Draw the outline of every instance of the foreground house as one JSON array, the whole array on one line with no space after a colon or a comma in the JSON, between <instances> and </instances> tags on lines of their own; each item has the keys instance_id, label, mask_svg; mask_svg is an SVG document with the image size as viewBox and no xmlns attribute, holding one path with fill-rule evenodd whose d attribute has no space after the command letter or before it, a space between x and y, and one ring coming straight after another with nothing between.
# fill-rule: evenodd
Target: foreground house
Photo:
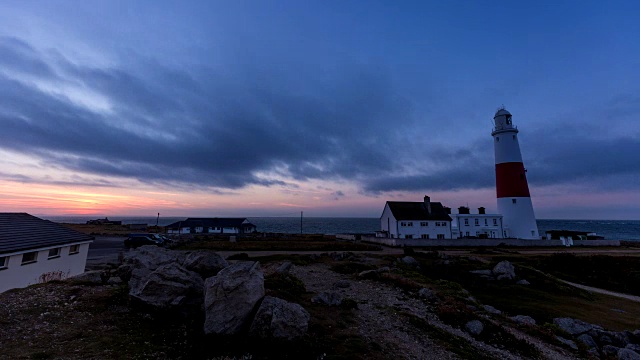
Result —
<instances>
[{"instance_id":1,"label":"foreground house","mask_svg":"<svg viewBox=\"0 0 640 360\"><path fill-rule=\"evenodd\" d=\"M186 220L173 223L165 227L168 234L200 234L204 233L217 234L244 234L251 233L256 231L256 226L252 224L245 218L187 218Z\"/></svg>"},{"instance_id":2,"label":"foreground house","mask_svg":"<svg viewBox=\"0 0 640 360\"><path fill-rule=\"evenodd\" d=\"M67 228L59 224L41 219L26 213L0 213L0 292L52 280L58 280L83 273L85 268L89 245L94 238Z\"/></svg>"},{"instance_id":3,"label":"foreground house","mask_svg":"<svg viewBox=\"0 0 640 360\"><path fill-rule=\"evenodd\" d=\"M451 239L451 223L452 219L449 215L450 209L446 208L439 202L431 202L429 197L425 196L423 202L401 202L387 201L381 217L381 227L382 231L380 235L384 237L406 239Z\"/></svg>"}]
</instances>

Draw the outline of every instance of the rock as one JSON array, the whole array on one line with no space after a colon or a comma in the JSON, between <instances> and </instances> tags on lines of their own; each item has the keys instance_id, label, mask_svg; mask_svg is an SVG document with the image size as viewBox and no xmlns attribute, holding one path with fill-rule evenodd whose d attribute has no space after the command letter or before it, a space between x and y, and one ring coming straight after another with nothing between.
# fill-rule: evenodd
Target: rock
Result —
<instances>
[{"instance_id":1,"label":"rock","mask_svg":"<svg viewBox=\"0 0 640 360\"><path fill-rule=\"evenodd\" d=\"M228 262L217 253L206 251L199 251L186 254L183 264L188 270L193 271L199 274L204 278L207 278L216 275L221 270L228 266L229 266Z\"/></svg>"},{"instance_id":2,"label":"rock","mask_svg":"<svg viewBox=\"0 0 640 360\"><path fill-rule=\"evenodd\" d=\"M406 257L401 258L401 262L406 265L410 267L418 267L419 265L418 261L413 258L414 257L408 256L404 256Z\"/></svg>"},{"instance_id":3,"label":"rock","mask_svg":"<svg viewBox=\"0 0 640 360\"><path fill-rule=\"evenodd\" d=\"M427 288L421 288L418 293L419 297L426 300L431 301L433 301L438 299L436 293L433 291Z\"/></svg>"},{"instance_id":4,"label":"rock","mask_svg":"<svg viewBox=\"0 0 640 360\"><path fill-rule=\"evenodd\" d=\"M258 301L263 298L265 294L263 273L258 262L240 261L225 268L216 275L205 280L205 297L204 302L205 314L204 333L209 334L221 334L230 335L240 333L248 323Z\"/></svg>"},{"instance_id":5,"label":"rock","mask_svg":"<svg viewBox=\"0 0 640 360\"><path fill-rule=\"evenodd\" d=\"M524 279L520 280L515 283L518 285L530 285L530 282Z\"/></svg>"},{"instance_id":6,"label":"rock","mask_svg":"<svg viewBox=\"0 0 640 360\"><path fill-rule=\"evenodd\" d=\"M586 334L581 334L576 338L590 348L594 348L597 349L598 347L597 343L595 341L590 335Z\"/></svg>"},{"instance_id":7,"label":"rock","mask_svg":"<svg viewBox=\"0 0 640 360\"><path fill-rule=\"evenodd\" d=\"M351 283L349 281L345 280L340 280L335 283L332 285L336 288L347 288L351 287Z\"/></svg>"},{"instance_id":8,"label":"rock","mask_svg":"<svg viewBox=\"0 0 640 360\"><path fill-rule=\"evenodd\" d=\"M578 350L578 348L575 342L571 340L558 336L556 336L556 339L563 344L568 346L572 349L574 350Z\"/></svg>"},{"instance_id":9,"label":"rock","mask_svg":"<svg viewBox=\"0 0 640 360\"><path fill-rule=\"evenodd\" d=\"M501 311L489 305L482 305L483 309L488 312L495 315L501 315L502 313Z\"/></svg>"},{"instance_id":10,"label":"rock","mask_svg":"<svg viewBox=\"0 0 640 360\"><path fill-rule=\"evenodd\" d=\"M602 354L605 356L617 356L619 350L621 350L617 347L612 345L604 345L602 348Z\"/></svg>"},{"instance_id":11,"label":"rock","mask_svg":"<svg viewBox=\"0 0 640 360\"><path fill-rule=\"evenodd\" d=\"M197 273L190 271L178 264L174 263L160 266L155 270L149 273L145 270L141 271L138 269L134 270L130 284L129 295L143 303L159 308L165 309L186 304L201 304L203 280ZM142 275L134 281L134 277L138 275Z\"/></svg>"},{"instance_id":12,"label":"rock","mask_svg":"<svg viewBox=\"0 0 640 360\"><path fill-rule=\"evenodd\" d=\"M386 266L385 266L383 267L382 267L376 270L379 273L384 273L389 272L391 271L390 267Z\"/></svg>"},{"instance_id":13,"label":"rock","mask_svg":"<svg viewBox=\"0 0 640 360\"><path fill-rule=\"evenodd\" d=\"M478 335L482 332L484 327L482 323L478 320L473 320L466 323L465 326L466 331L473 335L477 336Z\"/></svg>"},{"instance_id":14,"label":"rock","mask_svg":"<svg viewBox=\"0 0 640 360\"><path fill-rule=\"evenodd\" d=\"M102 280L105 276L105 272L101 270L95 270L93 271L88 271L78 275L68 278L68 281L74 283L90 284L97 285L105 284L107 282Z\"/></svg>"},{"instance_id":15,"label":"rock","mask_svg":"<svg viewBox=\"0 0 640 360\"><path fill-rule=\"evenodd\" d=\"M640 360L640 354L637 352L627 348L622 348L618 350L617 354L617 358L620 360Z\"/></svg>"},{"instance_id":16,"label":"rock","mask_svg":"<svg viewBox=\"0 0 640 360\"><path fill-rule=\"evenodd\" d=\"M280 265L276 270L277 273L284 274L289 274L290 271L293 265L290 261L286 261Z\"/></svg>"},{"instance_id":17,"label":"rock","mask_svg":"<svg viewBox=\"0 0 640 360\"><path fill-rule=\"evenodd\" d=\"M375 279L379 277L380 277L380 273L376 270L367 270L360 272L358 275L358 277L365 279Z\"/></svg>"},{"instance_id":18,"label":"rock","mask_svg":"<svg viewBox=\"0 0 640 360\"><path fill-rule=\"evenodd\" d=\"M517 315L510 318L510 319L519 324L534 325L536 325L536 321L532 317L524 315Z\"/></svg>"},{"instance_id":19,"label":"rock","mask_svg":"<svg viewBox=\"0 0 640 360\"><path fill-rule=\"evenodd\" d=\"M474 270L470 271L470 273L478 275L489 276L493 276L493 274L492 270L491 270L485 269L487 270Z\"/></svg>"},{"instance_id":20,"label":"rock","mask_svg":"<svg viewBox=\"0 0 640 360\"><path fill-rule=\"evenodd\" d=\"M343 298L340 294L333 292L323 292L313 297L311 301L314 303L330 306L339 306L342 302Z\"/></svg>"},{"instance_id":21,"label":"rock","mask_svg":"<svg viewBox=\"0 0 640 360\"><path fill-rule=\"evenodd\" d=\"M163 265L174 263L183 263L183 255L177 251L173 251L160 247L152 245L145 245L126 253L123 260L124 264L129 264L136 268L145 268L152 271Z\"/></svg>"},{"instance_id":22,"label":"rock","mask_svg":"<svg viewBox=\"0 0 640 360\"><path fill-rule=\"evenodd\" d=\"M591 324L585 322L580 320L569 318L554 318L553 323L558 326L564 331L570 334L575 335L582 334L594 329L602 329L601 327Z\"/></svg>"},{"instance_id":23,"label":"rock","mask_svg":"<svg viewBox=\"0 0 640 360\"><path fill-rule=\"evenodd\" d=\"M262 302L250 327L249 335L264 338L275 338L289 340L300 338L306 334L310 317L309 313L301 306L278 298L266 296Z\"/></svg>"},{"instance_id":24,"label":"rock","mask_svg":"<svg viewBox=\"0 0 640 360\"><path fill-rule=\"evenodd\" d=\"M115 274L120 278L122 282L127 283L128 283L131 278L132 274L133 269L134 271L134 266L130 264L123 264L116 269Z\"/></svg>"},{"instance_id":25,"label":"rock","mask_svg":"<svg viewBox=\"0 0 640 360\"><path fill-rule=\"evenodd\" d=\"M640 345L636 344L627 344L625 348L632 350L638 353L640 353Z\"/></svg>"},{"instance_id":26,"label":"rock","mask_svg":"<svg viewBox=\"0 0 640 360\"><path fill-rule=\"evenodd\" d=\"M506 279L510 280L515 279L516 275L515 274L515 269L513 265L508 261L505 260L500 262L494 267L492 271L493 273L499 280Z\"/></svg>"}]
</instances>

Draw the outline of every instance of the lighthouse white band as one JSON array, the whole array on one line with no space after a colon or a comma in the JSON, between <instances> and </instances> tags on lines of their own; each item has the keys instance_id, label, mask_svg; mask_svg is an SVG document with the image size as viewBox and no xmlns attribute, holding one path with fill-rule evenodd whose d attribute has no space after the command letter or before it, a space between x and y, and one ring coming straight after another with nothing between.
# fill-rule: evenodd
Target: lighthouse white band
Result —
<instances>
[{"instance_id":1,"label":"lighthouse white band","mask_svg":"<svg viewBox=\"0 0 640 360\"><path fill-rule=\"evenodd\" d=\"M503 132L495 135L494 136L495 163L497 164L509 162L522 162L522 158L519 146L518 138L516 132Z\"/></svg>"},{"instance_id":2,"label":"lighthouse white band","mask_svg":"<svg viewBox=\"0 0 640 360\"><path fill-rule=\"evenodd\" d=\"M509 197L497 199L498 212L503 215L504 230L507 237L523 239L539 239L539 236L531 199L530 197Z\"/></svg>"}]
</instances>

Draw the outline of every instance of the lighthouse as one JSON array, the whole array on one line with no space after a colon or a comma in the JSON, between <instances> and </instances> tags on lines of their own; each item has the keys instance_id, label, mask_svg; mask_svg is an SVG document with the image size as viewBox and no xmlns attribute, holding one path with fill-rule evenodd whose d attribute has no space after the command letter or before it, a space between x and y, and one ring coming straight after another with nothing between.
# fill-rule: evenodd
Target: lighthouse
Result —
<instances>
[{"instance_id":1,"label":"lighthouse","mask_svg":"<svg viewBox=\"0 0 640 360\"><path fill-rule=\"evenodd\" d=\"M496 112L494 118L494 128L492 135L494 139L497 203L498 210L503 216L504 237L526 239L539 239L538 230L526 177L526 171L524 167L518 141L518 129L512 123L512 115L503 107Z\"/></svg>"}]
</instances>

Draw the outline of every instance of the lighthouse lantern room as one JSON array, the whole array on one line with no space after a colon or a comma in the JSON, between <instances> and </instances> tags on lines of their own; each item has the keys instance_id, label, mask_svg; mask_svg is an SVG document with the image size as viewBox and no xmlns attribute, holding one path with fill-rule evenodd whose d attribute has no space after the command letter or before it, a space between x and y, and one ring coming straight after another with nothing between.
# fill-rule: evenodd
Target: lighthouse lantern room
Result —
<instances>
[{"instance_id":1,"label":"lighthouse lantern room","mask_svg":"<svg viewBox=\"0 0 640 360\"><path fill-rule=\"evenodd\" d=\"M526 171L523 164L517 136L519 131L512 123L512 116L503 106L495 113L493 130L496 171L497 210L503 215L505 237L525 239L540 239L526 177Z\"/></svg>"}]
</instances>

